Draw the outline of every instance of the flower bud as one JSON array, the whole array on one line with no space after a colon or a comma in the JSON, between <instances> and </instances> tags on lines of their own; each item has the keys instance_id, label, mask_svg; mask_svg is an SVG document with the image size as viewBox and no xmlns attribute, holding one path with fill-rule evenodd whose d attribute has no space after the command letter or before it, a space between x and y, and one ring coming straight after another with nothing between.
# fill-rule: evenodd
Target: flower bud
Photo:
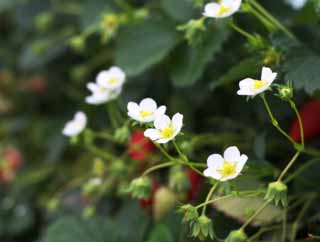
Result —
<instances>
[{"instance_id":1,"label":"flower bud","mask_svg":"<svg viewBox=\"0 0 320 242\"><path fill-rule=\"evenodd\" d=\"M184 170L180 165L175 165L177 166L173 166L170 170L169 177L169 187L174 191L179 192L183 192L187 191L190 187L190 183L186 174Z\"/></svg>"},{"instance_id":2,"label":"flower bud","mask_svg":"<svg viewBox=\"0 0 320 242\"><path fill-rule=\"evenodd\" d=\"M115 131L115 139L121 143L126 142L124 141L128 140L129 134L129 129L127 125L125 125L119 128Z\"/></svg>"},{"instance_id":3,"label":"flower bud","mask_svg":"<svg viewBox=\"0 0 320 242\"><path fill-rule=\"evenodd\" d=\"M132 197L139 199L145 199L151 196L152 185L151 182L149 178L143 176L135 179L131 182L128 189L127 188L127 192L131 193Z\"/></svg>"},{"instance_id":4,"label":"flower bud","mask_svg":"<svg viewBox=\"0 0 320 242\"><path fill-rule=\"evenodd\" d=\"M124 175L126 175L126 172L127 170L123 160L114 160L116 161L112 162L109 168L110 172L112 176L121 177Z\"/></svg>"},{"instance_id":5,"label":"flower bud","mask_svg":"<svg viewBox=\"0 0 320 242\"><path fill-rule=\"evenodd\" d=\"M184 216L182 222L185 223L191 222L192 223L198 219L199 217L198 211L197 211L196 207L195 207L190 204L185 204L187 205L184 205L179 208L179 212L184 214Z\"/></svg>"},{"instance_id":6,"label":"flower bud","mask_svg":"<svg viewBox=\"0 0 320 242\"><path fill-rule=\"evenodd\" d=\"M294 89L293 91L292 83L290 82L286 83L288 84L282 85L276 85L278 93L275 95L286 101L290 100L291 98L292 100Z\"/></svg>"},{"instance_id":7,"label":"flower bud","mask_svg":"<svg viewBox=\"0 0 320 242\"><path fill-rule=\"evenodd\" d=\"M105 43L111 39L112 38L113 38L117 31L119 27L120 19L118 15L113 13L108 13L103 16L101 21L100 24L102 36L102 42Z\"/></svg>"},{"instance_id":8,"label":"flower bud","mask_svg":"<svg viewBox=\"0 0 320 242\"><path fill-rule=\"evenodd\" d=\"M72 49L78 52L80 52L84 50L85 46L85 38L82 36L80 35L72 37L69 41L69 44Z\"/></svg>"},{"instance_id":9,"label":"flower bud","mask_svg":"<svg viewBox=\"0 0 320 242\"><path fill-rule=\"evenodd\" d=\"M192 236L195 237L199 238L202 242L203 241L209 236L212 240L213 239L214 233L213 231L212 220L210 219L206 216L205 215L201 215L192 225Z\"/></svg>"},{"instance_id":10,"label":"flower bud","mask_svg":"<svg viewBox=\"0 0 320 242\"><path fill-rule=\"evenodd\" d=\"M102 180L99 178L92 178L94 179L90 179L86 184L84 184L82 192L85 196L88 196L98 191L102 183Z\"/></svg>"},{"instance_id":11,"label":"flower bud","mask_svg":"<svg viewBox=\"0 0 320 242\"><path fill-rule=\"evenodd\" d=\"M266 195L264 199L268 201L273 202L277 205L280 203L283 207L286 207L287 205L287 186L283 183L281 181L277 181L275 182L269 183L268 189Z\"/></svg>"},{"instance_id":12,"label":"flower bud","mask_svg":"<svg viewBox=\"0 0 320 242\"><path fill-rule=\"evenodd\" d=\"M235 231L231 231L225 241L226 242L246 242L248 239L247 235L241 230L233 230Z\"/></svg>"},{"instance_id":13,"label":"flower bud","mask_svg":"<svg viewBox=\"0 0 320 242\"><path fill-rule=\"evenodd\" d=\"M204 18L199 18L201 19L192 19L185 24L183 25L178 26L177 29L184 32L184 37L188 42L190 45L194 45L199 43L204 35L202 35L206 29L204 23Z\"/></svg>"},{"instance_id":14,"label":"flower bud","mask_svg":"<svg viewBox=\"0 0 320 242\"><path fill-rule=\"evenodd\" d=\"M94 176L98 176L99 177L103 176L103 175L105 172L105 165L102 159L98 158L96 158L93 163L93 165L92 172Z\"/></svg>"},{"instance_id":15,"label":"flower bud","mask_svg":"<svg viewBox=\"0 0 320 242\"><path fill-rule=\"evenodd\" d=\"M43 31L47 30L49 28L53 21L54 16L53 15L51 12L43 12L35 17L35 25L38 30Z\"/></svg>"}]
</instances>

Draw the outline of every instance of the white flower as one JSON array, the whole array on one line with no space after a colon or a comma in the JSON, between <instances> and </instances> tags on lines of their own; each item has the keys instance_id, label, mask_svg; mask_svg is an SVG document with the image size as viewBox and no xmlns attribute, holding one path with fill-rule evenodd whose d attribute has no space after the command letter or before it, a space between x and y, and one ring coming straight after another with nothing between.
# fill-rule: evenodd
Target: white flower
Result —
<instances>
[{"instance_id":1,"label":"white flower","mask_svg":"<svg viewBox=\"0 0 320 242\"><path fill-rule=\"evenodd\" d=\"M65 136L67 136L71 137L76 136L82 132L85 128L87 123L87 119L86 114L80 111L75 114L74 119L66 123L66 124L62 132Z\"/></svg>"},{"instance_id":2,"label":"white flower","mask_svg":"<svg viewBox=\"0 0 320 242\"><path fill-rule=\"evenodd\" d=\"M262 70L261 79L257 80L249 78L243 79L245 80L240 81L239 86L240 89L237 92L238 95L254 96L258 94L263 92L268 89L275 79L277 75L277 73L272 71L271 69L267 67L263 67Z\"/></svg>"},{"instance_id":3,"label":"white flower","mask_svg":"<svg viewBox=\"0 0 320 242\"><path fill-rule=\"evenodd\" d=\"M286 0L286 4L287 3L292 6L292 8L296 10L301 10L299 9L303 8L307 1L308 0Z\"/></svg>"},{"instance_id":4,"label":"white flower","mask_svg":"<svg viewBox=\"0 0 320 242\"><path fill-rule=\"evenodd\" d=\"M165 114L166 110L166 106L163 106L157 107L157 104L153 99L149 98L145 98L138 104L134 102L129 102L127 106L128 112L128 116L137 121L142 122L150 122L154 121L156 116Z\"/></svg>"},{"instance_id":5,"label":"white flower","mask_svg":"<svg viewBox=\"0 0 320 242\"><path fill-rule=\"evenodd\" d=\"M103 87L107 88L108 89L116 89L121 88L125 81L125 73L118 67L113 66L108 70L102 71L99 73L98 74L96 78L96 83Z\"/></svg>"},{"instance_id":6,"label":"white flower","mask_svg":"<svg viewBox=\"0 0 320 242\"><path fill-rule=\"evenodd\" d=\"M239 10L242 0L220 0L216 3L210 3L206 4L204 10L203 15L207 17L218 18L222 18L230 16Z\"/></svg>"},{"instance_id":7,"label":"white flower","mask_svg":"<svg viewBox=\"0 0 320 242\"><path fill-rule=\"evenodd\" d=\"M220 154L213 154L208 157L207 162L208 168L204 171L204 175L220 181L225 181L233 179L239 175L244 166L248 159L249 158L245 155L240 155L240 152L238 148L234 146L232 146L227 148L224 152L223 158Z\"/></svg>"},{"instance_id":8,"label":"white flower","mask_svg":"<svg viewBox=\"0 0 320 242\"><path fill-rule=\"evenodd\" d=\"M122 88L120 87L116 89L109 89L98 84L90 82L90 83L87 84L87 88L93 93L90 96L86 97L85 103L96 105L102 104L115 99L118 97L121 92Z\"/></svg>"},{"instance_id":9,"label":"white flower","mask_svg":"<svg viewBox=\"0 0 320 242\"><path fill-rule=\"evenodd\" d=\"M167 115L159 115L155 117L154 126L156 128L147 129L144 133L145 136L158 143L166 143L174 139L176 135L180 132L183 124L183 115L179 113L177 113L172 117L172 121Z\"/></svg>"}]
</instances>

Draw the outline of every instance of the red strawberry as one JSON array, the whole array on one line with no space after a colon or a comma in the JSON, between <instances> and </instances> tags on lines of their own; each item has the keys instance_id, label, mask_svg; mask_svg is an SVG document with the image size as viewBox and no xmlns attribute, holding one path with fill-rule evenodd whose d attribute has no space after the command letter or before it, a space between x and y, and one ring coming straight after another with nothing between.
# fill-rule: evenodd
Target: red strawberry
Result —
<instances>
[{"instance_id":1,"label":"red strawberry","mask_svg":"<svg viewBox=\"0 0 320 242\"><path fill-rule=\"evenodd\" d=\"M154 152L155 148L154 144L148 139L145 137L143 131L138 130L133 133L129 142L129 154L131 158L140 161L146 161L147 158Z\"/></svg>"},{"instance_id":2,"label":"red strawberry","mask_svg":"<svg viewBox=\"0 0 320 242\"><path fill-rule=\"evenodd\" d=\"M153 180L152 183L152 193L150 197L151 198L145 199L141 199L139 200L140 206L140 207L145 209L153 205L154 200L154 196L156 192L160 187L160 184L155 180Z\"/></svg>"},{"instance_id":3,"label":"red strawberry","mask_svg":"<svg viewBox=\"0 0 320 242\"><path fill-rule=\"evenodd\" d=\"M304 134L305 140L309 140L319 135L320 135L320 101L317 101L313 100L315 101L310 101L306 103L300 108L299 112L301 116L302 121L304 130ZM300 142L301 141L301 137L298 119L296 118L293 122L291 128L290 135L296 142Z\"/></svg>"},{"instance_id":4,"label":"red strawberry","mask_svg":"<svg viewBox=\"0 0 320 242\"><path fill-rule=\"evenodd\" d=\"M194 199L199 191L201 186L202 178L199 174L194 171L190 169L187 169L186 172L187 175L190 183L190 189L188 193L188 201L190 201Z\"/></svg>"},{"instance_id":5,"label":"red strawberry","mask_svg":"<svg viewBox=\"0 0 320 242\"><path fill-rule=\"evenodd\" d=\"M23 161L22 158L21 153L16 148L12 147L6 147L6 148L2 150L1 159L3 162L1 167L0 168L0 181L6 182L10 182L13 178L16 172L21 166Z\"/></svg>"}]
</instances>

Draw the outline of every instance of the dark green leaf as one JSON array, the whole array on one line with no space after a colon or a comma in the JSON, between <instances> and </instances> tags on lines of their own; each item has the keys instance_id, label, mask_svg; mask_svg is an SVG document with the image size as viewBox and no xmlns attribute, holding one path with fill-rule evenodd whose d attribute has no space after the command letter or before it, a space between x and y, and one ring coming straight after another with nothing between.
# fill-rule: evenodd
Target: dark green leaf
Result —
<instances>
[{"instance_id":1,"label":"dark green leaf","mask_svg":"<svg viewBox=\"0 0 320 242\"><path fill-rule=\"evenodd\" d=\"M179 35L175 29L175 25L165 21L154 21L148 20L144 22L127 28L119 34L116 55L116 64L123 68L128 75L137 75L151 67L153 65L159 62L168 55L168 54L178 42Z\"/></svg>"},{"instance_id":2,"label":"dark green leaf","mask_svg":"<svg viewBox=\"0 0 320 242\"><path fill-rule=\"evenodd\" d=\"M206 36L201 45L193 47L187 46L180 49L180 51L176 57L176 62L172 64L170 75L176 86L190 86L194 84L201 76L205 68L207 63L211 61L214 57L214 55L220 51L224 42L227 38L229 34L228 29L224 25L220 25L222 26L217 27Z\"/></svg>"}]
</instances>

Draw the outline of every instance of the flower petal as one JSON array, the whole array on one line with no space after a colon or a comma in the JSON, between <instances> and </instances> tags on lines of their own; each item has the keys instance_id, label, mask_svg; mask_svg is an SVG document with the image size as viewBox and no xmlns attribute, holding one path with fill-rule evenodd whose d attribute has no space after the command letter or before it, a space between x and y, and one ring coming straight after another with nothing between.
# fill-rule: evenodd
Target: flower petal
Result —
<instances>
[{"instance_id":1,"label":"flower petal","mask_svg":"<svg viewBox=\"0 0 320 242\"><path fill-rule=\"evenodd\" d=\"M270 84L274 81L277 75L277 73L276 72L272 72L272 70L271 69L267 67L263 67L262 69L261 80L267 81Z\"/></svg>"},{"instance_id":2,"label":"flower petal","mask_svg":"<svg viewBox=\"0 0 320 242\"><path fill-rule=\"evenodd\" d=\"M155 128L159 130L163 129L167 127L171 124L171 122L170 118L166 115L158 115L155 120L154 123Z\"/></svg>"},{"instance_id":3,"label":"flower petal","mask_svg":"<svg viewBox=\"0 0 320 242\"><path fill-rule=\"evenodd\" d=\"M158 140L160 137L160 132L156 129L148 129L144 132L144 136L149 138L154 141Z\"/></svg>"},{"instance_id":4,"label":"flower petal","mask_svg":"<svg viewBox=\"0 0 320 242\"><path fill-rule=\"evenodd\" d=\"M220 180L221 178L221 174L220 174L214 169L209 168L205 169L203 173L204 173L204 176L214 178L212 179Z\"/></svg>"},{"instance_id":5,"label":"flower petal","mask_svg":"<svg viewBox=\"0 0 320 242\"><path fill-rule=\"evenodd\" d=\"M172 120L172 124L174 128L176 131L176 133L179 133L180 132L183 125L183 115L179 113L177 113L173 116Z\"/></svg>"},{"instance_id":6,"label":"flower petal","mask_svg":"<svg viewBox=\"0 0 320 242\"><path fill-rule=\"evenodd\" d=\"M239 160L240 158L240 153L239 149L235 146L230 146L232 147L228 147L224 152L224 159L229 162L234 162Z\"/></svg>"},{"instance_id":7,"label":"flower petal","mask_svg":"<svg viewBox=\"0 0 320 242\"><path fill-rule=\"evenodd\" d=\"M127 106L128 114L130 113L133 114L137 115L140 111L140 108L138 104L134 102L128 102Z\"/></svg>"},{"instance_id":8,"label":"flower petal","mask_svg":"<svg viewBox=\"0 0 320 242\"><path fill-rule=\"evenodd\" d=\"M164 115L166 111L166 106L163 105L159 107L155 112L155 116L160 115Z\"/></svg>"},{"instance_id":9,"label":"flower petal","mask_svg":"<svg viewBox=\"0 0 320 242\"><path fill-rule=\"evenodd\" d=\"M209 17L217 17L219 12L220 7L219 4L215 3L209 3L205 5L203 15Z\"/></svg>"},{"instance_id":10,"label":"flower petal","mask_svg":"<svg viewBox=\"0 0 320 242\"><path fill-rule=\"evenodd\" d=\"M236 169L237 173L240 173L242 170L248 159L247 155L243 154L243 156L242 154L239 160L238 160Z\"/></svg>"},{"instance_id":11,"label":"flower petal","mask_svg":"<svg viewBox=\"0 0 320 242\"><path fill-rule=\"evenodd\" d=\"M156 111L157 107L157 105L155 101L153 99L149 98L146 98L142 100L139 105L142 110L144 111L148 111L152 112Z\"/></svg>"},{"instance_id":12,"label":"flower petal","mask_svg":"<svg viewBox=\"0 0 320 242\"><path fill-rule=\"evenodd\" d=\"M223 164L224 159L223 158L220 154L214 154L210 155L207 159L207 164L209 168L213 168L215 169Z\"/></svg>"}]
</instances>

